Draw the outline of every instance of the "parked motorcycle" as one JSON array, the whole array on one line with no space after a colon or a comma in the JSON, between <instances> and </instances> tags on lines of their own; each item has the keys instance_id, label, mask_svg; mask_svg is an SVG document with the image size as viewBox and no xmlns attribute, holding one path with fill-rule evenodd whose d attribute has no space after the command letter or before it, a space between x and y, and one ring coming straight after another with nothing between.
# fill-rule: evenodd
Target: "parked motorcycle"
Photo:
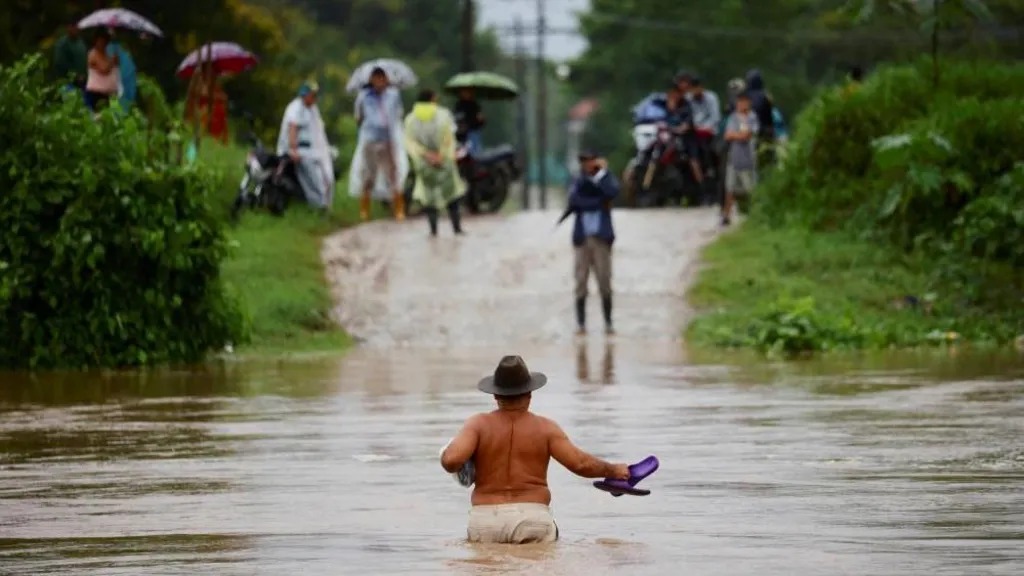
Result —
<instances>
[{"instance_id":1,"label":"parked motorcycle","mask_svg":"<svg viewBox=\"0 0 1024 576\"><path fill-rule=\"evenodd\" d=\"M514 146L504 145L490 149L486 149L474 155L469 154L465 142L460 142L456 155L459 172L468 185L465 204L470 213L496 213L501 209L508 197L511 184L523 176Z\"/></svg>"},{"instance_id":2,"label":"parked motorcycle","mask_svg":"<svg viewBox=\"0 0 1024 576\"><path fill-rule=\"evenodd\" d=\"M274 215L282 216L290 201L304 199L295 171L294 165L287 156L279 156L268 151L253 130L252 117L247 115L251 127L246 138L252 145L246 157L243 176L239 186L238 193L231 207L231 218L236 219L244 208L254 209L260 207L268 209Z\"/></svg>"}]
</instances>

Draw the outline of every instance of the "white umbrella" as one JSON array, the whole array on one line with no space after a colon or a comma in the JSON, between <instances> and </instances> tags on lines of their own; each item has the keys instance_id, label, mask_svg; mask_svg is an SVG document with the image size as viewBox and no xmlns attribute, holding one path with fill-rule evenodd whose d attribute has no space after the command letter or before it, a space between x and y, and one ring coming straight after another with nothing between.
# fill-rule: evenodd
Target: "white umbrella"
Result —
<instances>
[{"instance_id":1,"label":"white umbrella","mask_svg":"<svg viewBox=\"0 0 1024 576\"><path fill-rule=\"evenodd\" d=\"M121 28L150 34L154 36L162 37L163 33L156 25L140 15L130 10L121 8L112 8L108 9L102 9L92 13L78 22L78 28Z\"/></svg>"},{"instance_id":2,"label":"white umbrella","mask_svg":"<svg viewBox=\"0 0 1024 576\"><path fill-rule=\"evenodd\" d=\"M408 65L400 61L391 59L376 59L360 65L353 73L346 86L346 91L351 93L357 92L369 82L372 71L377 68L381 68L385 73L391 85L402 90L414 86L418 83L418 78Z\"/></svg>"}]
</instances>

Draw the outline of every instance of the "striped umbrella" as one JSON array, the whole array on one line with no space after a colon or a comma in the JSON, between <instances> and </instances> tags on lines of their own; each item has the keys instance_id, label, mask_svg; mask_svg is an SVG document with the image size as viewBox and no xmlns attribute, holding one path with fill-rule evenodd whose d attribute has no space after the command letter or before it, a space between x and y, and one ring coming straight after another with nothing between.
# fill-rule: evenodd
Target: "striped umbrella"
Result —
<instances>
[{"instance_id":1,"label":"striped umbrella","mask_svg":"<svg viewBox=\"0 0 1024 576\"><path fill-rule=\"evenodd\" d=\"M130 10L121 8L112 8L108 9L102 9L92 13L78 22L78 28L120 28L142 32L159 37L163 36L162 31L150 21L138 14Z\"/></svg>"}]
</instances>

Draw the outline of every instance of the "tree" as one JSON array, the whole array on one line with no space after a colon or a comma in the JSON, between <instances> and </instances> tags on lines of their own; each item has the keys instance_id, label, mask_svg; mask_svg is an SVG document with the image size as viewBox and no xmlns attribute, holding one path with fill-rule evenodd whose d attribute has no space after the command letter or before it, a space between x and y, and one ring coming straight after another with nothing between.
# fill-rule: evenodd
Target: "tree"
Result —
<instances>
[{"instance_id":1,"label":"tree","mask_svg":"<svg viewBox=\"0 0 1024 576\"><path fill-rule=\"evenodd\" d=\"M940 30L965 21L982 22L993 22L993 14L983 0L850 0L845 9L855 15L855 21L860 24L869 23L880 13L899 16L916 23L929 34L933 71L933 84L938 87L940 70L939 63L940 39Z\"/></svg>"}]
</instances>

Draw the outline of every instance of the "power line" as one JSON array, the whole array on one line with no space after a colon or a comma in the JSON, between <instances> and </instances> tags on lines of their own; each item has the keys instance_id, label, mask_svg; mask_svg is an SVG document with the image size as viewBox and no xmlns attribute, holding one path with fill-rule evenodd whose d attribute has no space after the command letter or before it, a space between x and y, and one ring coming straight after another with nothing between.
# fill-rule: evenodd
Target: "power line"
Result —
<instances>
[{"instance_id":1,"label":"power line","mask_svg":"<svg viewBox=\"0 0 1024 576\"><path fill-rule=\"evenodd\" d=\"M701 25L679 22L670 22L631 17L590 13L585 18L599 22L652 31L683 32L698 36L787 40L800 39L840 42L847 38L851 41L858 42L868 39L900 41L922 36L918 33L906 31L886 31L855 28L845 30L775 29L751 26L725 26ZM979 26L968 29L953 29L942 31L945 37L968 37L979 36L1007 40L1018 40L1024 37L1024 28L1000 26ZM586 37L585 32L578 26L545 27L545 34L567 36ZM501 35L514 33L513 28L506 26L498 26L490 28ZM526 28L520 32L530 36L538 34L537 28Z\"/></svg>"}]
</instances>

